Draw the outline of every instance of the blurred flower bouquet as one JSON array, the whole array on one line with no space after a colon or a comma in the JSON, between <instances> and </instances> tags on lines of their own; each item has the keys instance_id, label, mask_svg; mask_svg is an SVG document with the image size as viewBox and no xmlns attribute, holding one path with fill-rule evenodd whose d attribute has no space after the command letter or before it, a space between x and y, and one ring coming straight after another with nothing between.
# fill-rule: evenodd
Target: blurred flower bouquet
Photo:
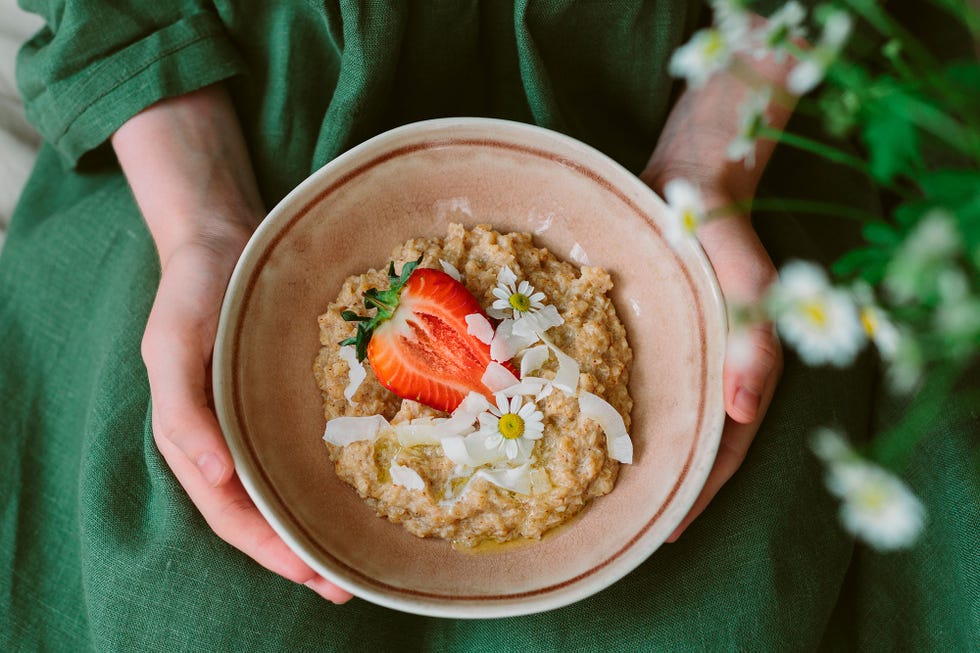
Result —
<instances>
[{"instance_id":1,"label":"blurred flower bouquet","mask_svg":"<svg viewBox=\"0 0 980 653\"><path fill-rule=\"evenodd\" d=\"M740 134L729 144L728 157L751 167L756 138L766 138L815 153L872 178L888 202L885 215L868 215L853 207L809 203L799 209L808 213L837 214L862 220L865 244L839 258L829 272L811 262L793 261L784 266L761 306L730 306L733 349L738 349L740 334L753 324L772 321L783 339L809 365L849 366L864 347L873 346L885 365L891 393L909 395L909 406L901 422L858 451L836 430L821 428L812 435L813 452L827 465L827 488L841 500L841 521L848 531L883 552L912 545L927 519L922 504L895 474L938 415L966 414L980 404L977 389L962 389L964 376L977 368L980 332L980 65L976 60L943 64L873 0L843 0L841 5L817 7L812 16L795 0L790 0L764 22L754 21L745 2L713 0L714 21L673 54L669 71L697 87L722 70L738 74L744 57L770 57L794 62L784 90L751 80L755 89L740 109ZM765 107L787 91L800 98L799 109L821 115L828 135L858 141L863 156L766 125ZM675 221L668 237L691 237L706 216L696 187L677 179L664 190ZM962 0L932 0L942 11L951 12L976 40L980 30L980 15ZM848 42L858 20L875 34L873 51Z\"/></svg>"}]
</instances>

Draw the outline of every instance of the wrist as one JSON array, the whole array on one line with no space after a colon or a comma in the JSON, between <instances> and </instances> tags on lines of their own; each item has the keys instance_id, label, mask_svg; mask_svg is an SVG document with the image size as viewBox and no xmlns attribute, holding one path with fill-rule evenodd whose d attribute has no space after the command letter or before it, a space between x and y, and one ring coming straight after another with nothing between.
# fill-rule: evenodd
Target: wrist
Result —
<instances>
[{"instance_id":1,"label":"wrist","mask_svg":"<svg viewBox=\"0 0 980 653\"><path fill-rule=\"evenodd\" d=\"M163 263L182 245L201 244L214 247L233 247L243 243L265 213L258 191L244 139L235 112L223 87L215 86L159 102L127 121L112 137L112 143Z\"/></svg>"}]
</instances>

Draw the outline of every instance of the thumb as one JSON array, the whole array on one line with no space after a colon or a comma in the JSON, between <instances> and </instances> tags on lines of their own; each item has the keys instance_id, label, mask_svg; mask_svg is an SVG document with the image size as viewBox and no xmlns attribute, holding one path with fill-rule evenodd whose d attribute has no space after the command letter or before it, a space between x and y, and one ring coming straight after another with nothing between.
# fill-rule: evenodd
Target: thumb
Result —
<instances>
[{"instance_id":1,"label":"thumb","mask_svg":"<svg viewBox=\"0 0 980 653\"><path fill-rule=\"evenodd\" d=\"M775 267L758 238L747 215L738 215L710 221L699 230L698 236L717 276L722 293L729 306L754 304L762 300L769 286L776 277ZM724 368L724 392L726 412L734 421L745 424L753 422L764 413L782 369L782 352L772 324L756 324L744 330L736 330L730 335Z\"/></svg>"}]
</instances>

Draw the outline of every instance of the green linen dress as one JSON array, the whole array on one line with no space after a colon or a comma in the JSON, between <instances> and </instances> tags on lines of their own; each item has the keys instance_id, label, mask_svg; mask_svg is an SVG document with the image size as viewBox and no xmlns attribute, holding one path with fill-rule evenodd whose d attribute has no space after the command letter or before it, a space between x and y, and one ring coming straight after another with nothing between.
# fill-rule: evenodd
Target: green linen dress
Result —
<instances>
[{"instance_id":1,"label":"green linen dress","mask_svg":"<svg viewBox=\"0 0 980 653\"><path fill-rule=\"evenodd\" d=\"M686 39L699 21L700 8L683 0L629 3L504 0L444 2L256 2L156 0L123 7L111 0L22 2L43 15L48 25L20 53L19 78L30 118L47 139L15 214L0 264L0 646L4 650L162 650L517 651L855 648L961 650L977 646L980 621L977 539L980 498L964 430L938 424L905 476L931 512L929 530L916 549L884 556L854 544L838 526L835 503L823 489L822 470L805 443L815 425L834 424L861 440L895 417L878 386L875 362L868 353L850 370L806 369L790 353L777 396L744 466L676 545L665 546L628 577L588 600L548 613L502 620L460 621L404 615L356 599L340 608L266 571L213 535L156 451L150 430L151 401L139 343L160 275L154 247L106 139L128 118L157 100L227 79L242 122L264 200L270 208L302 179L343 151L388 128L419 119L459 115L491 116L535 123L580 138L638 172L651 152L677 89L664 72L669 53ZM831 197L873 210L876 205L865 180L781 149L765 182L766 192ZM849 227L772 212L755 218L777 263L791 256L828 261L848 240Z\"/></svg>"}]
</instances>

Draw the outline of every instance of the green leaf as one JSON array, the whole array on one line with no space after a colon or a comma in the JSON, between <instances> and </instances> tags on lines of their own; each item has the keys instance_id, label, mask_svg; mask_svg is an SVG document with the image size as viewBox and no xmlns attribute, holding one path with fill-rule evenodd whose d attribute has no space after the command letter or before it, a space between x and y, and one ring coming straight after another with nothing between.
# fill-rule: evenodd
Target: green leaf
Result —
<instances>
[{"instance_id":1,"label":"green leaf","mask_svg":"<svg viewBox=\"0 0 980 653\"><path fill-rule=\"evenodd\" d=\"M873 285L880 283L884 277L889 258L888 254L877 248L863 248L849 251L834 263L831 268L834 275L842 278L859 277Z\"/></svg>"},{"instance_id":2,"label":"green leaf","mask_svg":"<svg viewBox=\"0 0 980 653\"><path fill-rule=\"evenodd\" d=\"M869 243L893 249L901 242L902 238L891 226L883 223L869 223L864 226L862 233L864 237Z\"/></svg>"},{"instance_id":3,"label":"green leaf","mask_svg":"<svg viewBox=\"0 0 980 653\"><path fill-rule=\"evenodd\" d=\"M869 115L861 136L868 149L870 172L878 182L887 183L899 175L912 176L919 169L921 160L918 134L914 124L902 116L902 112L882 107Z\"/></svg>"}]
</instances>

